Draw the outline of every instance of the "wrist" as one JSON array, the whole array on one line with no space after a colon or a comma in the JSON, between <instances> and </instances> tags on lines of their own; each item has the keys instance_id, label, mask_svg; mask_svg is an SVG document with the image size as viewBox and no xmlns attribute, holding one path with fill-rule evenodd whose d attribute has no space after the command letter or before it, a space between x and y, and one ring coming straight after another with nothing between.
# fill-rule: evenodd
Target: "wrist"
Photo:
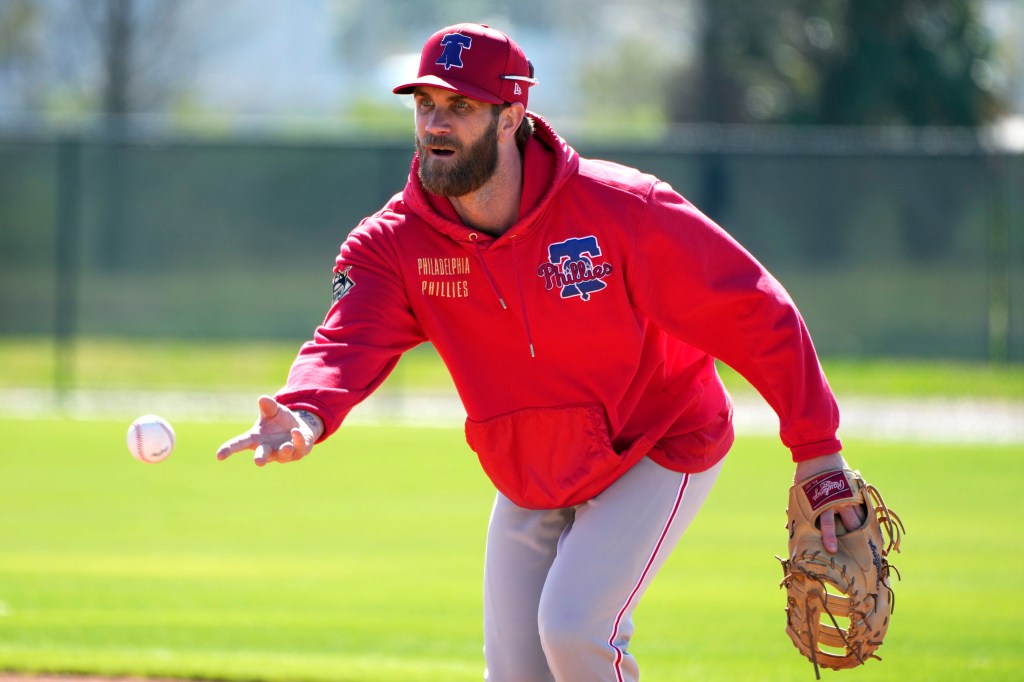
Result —
<instances>
[{"instance_id":1,"label":"wrist","mask_svg":"<svg viewBox=\"0 0 1024 682\"><path fill-rule=\"evenodd\" d=\"M821 473L828 471L841 470L849 467L842 455L839 452L831 454L825 455L806 460L801 461L797 463L794 478L794 482L800 482Z\"/></svg>"},{"instance_id":2,"label":"wrist","mask_svg":"<svg viewBox=\"0 0 1024 682\"><path fill-rule=\"evenodd\" d=\"M324 428L323 421L315 414L306 410L299 409L294 411L295 415L308 427L312 434L314 442L318 441L324 433Z\"/></svg>"}]
</instances>

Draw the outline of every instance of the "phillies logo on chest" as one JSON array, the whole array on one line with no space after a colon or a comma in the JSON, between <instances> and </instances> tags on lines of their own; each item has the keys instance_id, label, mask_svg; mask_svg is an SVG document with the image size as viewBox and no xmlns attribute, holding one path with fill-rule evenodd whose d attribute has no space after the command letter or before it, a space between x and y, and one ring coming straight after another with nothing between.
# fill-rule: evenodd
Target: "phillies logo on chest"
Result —
<instances>
[{"instance_id":1,"label":"phillies logo on chest","mask_svg":"<svg viewBox=\"0 0 1024 682\"><path fill-rule=\"evenodd\" d=\"M561 292L561 298L579 297L582 301L589 301L592 294L606 288L607 284L602 280L613 272L613 266L609 263L595 263L594 259L602 255L596 236L587 236L580 238L574 238L548 245L548 261L539 266L537 272L538 276L544 279L546 289L550 290L557 287Z\"/></svg>"}]
</instances>

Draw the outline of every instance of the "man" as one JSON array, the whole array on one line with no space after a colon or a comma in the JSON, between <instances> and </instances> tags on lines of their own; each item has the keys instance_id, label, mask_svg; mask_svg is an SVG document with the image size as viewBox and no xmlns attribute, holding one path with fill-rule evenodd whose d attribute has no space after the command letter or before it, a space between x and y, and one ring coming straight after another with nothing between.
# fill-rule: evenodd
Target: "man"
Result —
<instances>
[{"instance_id":1,"label":"man","mask_svg":"<svg viewBox=\"0 0 1024 682\"><path fill-rule=\"evenodd\" d=\"M358 226L342 244L335 271L334 303L312 340L303 346L277 399L261 397L256 426L219 448L218 459L253 448L257 464L295 461L338 428L348 412L382 383L404 351L430 340L448 366L468 415L466 437L498 491L488 531L485 565L484 639L488 679L498 682L637 680L640 671L628 648L636 604L708 494L733 439L731 402L715 370L716 357L748 378L780 416L782 442L791 449L798 480L844 466L837 437L838 410L800 315L781 285L735 241L663 182L630 168L583 158L526 106L535 71L518 44L486 25L460 24L434 33L423 48L418 76L393 91L415 97L416 152L406 188ZM859 510L848 506L839 512L847 528L860 526ZM836 522L830 511L821 520L833 552Z\"/></svg>"}]
</instances>

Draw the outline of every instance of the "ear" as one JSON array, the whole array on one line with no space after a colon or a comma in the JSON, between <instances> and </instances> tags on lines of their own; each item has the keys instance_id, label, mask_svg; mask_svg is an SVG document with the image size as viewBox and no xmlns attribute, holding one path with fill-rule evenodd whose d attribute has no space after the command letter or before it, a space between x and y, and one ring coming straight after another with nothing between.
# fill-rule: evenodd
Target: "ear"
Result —
<instances>
[{"instance_id":1,"label":"ear","mask_svg":"<svg viewBox=\"0 0 1024 682\"><path fill-rule=\"evenodd\" d=\"M525 106L521 103L516 102L502 109L499 120L498 131L499 140L503 141L514 140L516 132L522 123L526 113Z\"/></svg>"}]
</instances>

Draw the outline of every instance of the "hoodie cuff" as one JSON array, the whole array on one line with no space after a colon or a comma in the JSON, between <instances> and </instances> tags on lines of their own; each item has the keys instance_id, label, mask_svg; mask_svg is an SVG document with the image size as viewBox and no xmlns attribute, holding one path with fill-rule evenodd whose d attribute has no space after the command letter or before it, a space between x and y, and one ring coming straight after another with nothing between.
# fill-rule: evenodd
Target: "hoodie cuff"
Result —
<instances>
[{"instance_id":1,"label":"hoodie cuff","mask_svg":"<svg viewBox=\"0 0 1024 682\"><path fill-rule=\"evenodd\" d=\"M837 438L831 438L823 441L791 447L792 458L794 462L799 462L813 459L817 457L839 453L842 449L842 442Z\"/></svg>"}]
</instances>

